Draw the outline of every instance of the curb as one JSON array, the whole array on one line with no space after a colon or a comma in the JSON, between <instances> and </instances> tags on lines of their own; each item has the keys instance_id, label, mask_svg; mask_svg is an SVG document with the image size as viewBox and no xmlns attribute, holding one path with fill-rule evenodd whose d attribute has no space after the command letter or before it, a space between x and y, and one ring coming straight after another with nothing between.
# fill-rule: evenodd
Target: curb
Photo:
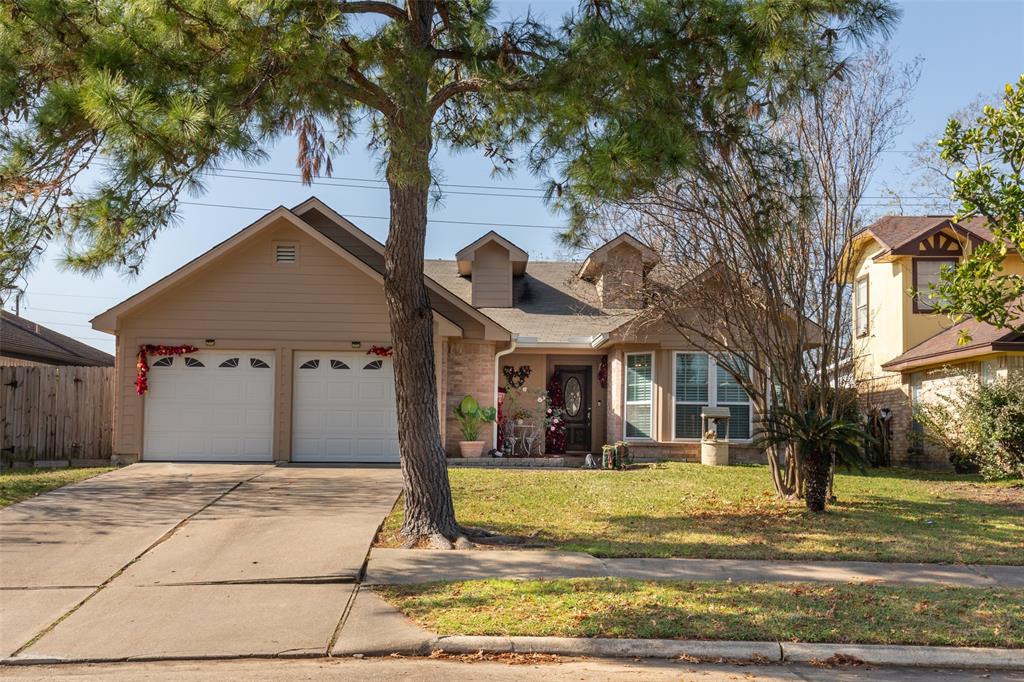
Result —
<instances>
[{"instance_id":1,"label":"curb","mask_svg":"<svg viewBox=\"0 0 1024 682\"><path fill-rule=\"evenodd\" d=\"M437 638L429 642L429 649L455 654L492 653L541 653L566 656L619 658L689 658L708 661L731 660L784 663L788 662L807 663L831 661L838 663L962 669L977 669L1024 670L1024 649L896 645L835 644L644 639L539 637L450 636ZM373 651L365 655L387 655L394 652Z\"/></svg>"},{"instance_id":2,"label":"curb","mask_svg":"<svg viewBox=\"0 0 1024 682\"><path fill-rule=\"evenodd\" d=\"M781 646L784 660L788 662L808 663L833 659L838 661L859 662L867 664L915 667L955 668L982 668L1012 670L1024 670L1024 649L1012 649L969 647L890 645L789 643L783 642Z\"/></svg>"}]
</instances>

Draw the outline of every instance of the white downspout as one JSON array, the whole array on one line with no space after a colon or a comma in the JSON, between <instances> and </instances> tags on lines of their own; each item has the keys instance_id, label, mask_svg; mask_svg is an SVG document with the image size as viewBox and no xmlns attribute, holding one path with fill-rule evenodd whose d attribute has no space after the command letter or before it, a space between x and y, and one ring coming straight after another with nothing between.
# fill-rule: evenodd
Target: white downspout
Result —
<instances>
[{"instance_id":1,"label":"white downspout","mask_svg":"<svg viewBox=\"0 0 1024 682\"><path fill-rule=\"evenodd\" d=\"M504 356L510 354L516 350L517 344L518 334L512 334L510 346L506 349L499 351L495 354L494 369L494 406L497 410L499 398L499 380L500 368L499 359ZM492 441L494 449L498 447L497 439L498 429L498 424L496 419L492 427Z\"/></svg>"}]
</instances>

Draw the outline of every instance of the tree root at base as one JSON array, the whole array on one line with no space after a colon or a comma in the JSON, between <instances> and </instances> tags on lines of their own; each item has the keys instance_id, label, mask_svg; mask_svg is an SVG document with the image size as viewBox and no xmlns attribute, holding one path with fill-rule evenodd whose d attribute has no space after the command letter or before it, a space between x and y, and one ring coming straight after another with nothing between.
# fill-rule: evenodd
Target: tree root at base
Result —
<instances>
[{"instance_id":1,"label":"tree root at base","mask_svg":"<svg viewBox=\"0 0 1024 682\"><path fill-rule=\"evenodd\" d=\"M458 525L456 533L445 533L435 530L416 533L410 533L404 530L401 535L404 539L402 549L409 549L421 547L446 550L457 549L472 549L480 545L505 546L523 544L524 538L504 535L485 529Z\"/></svg>"}]
</instances>

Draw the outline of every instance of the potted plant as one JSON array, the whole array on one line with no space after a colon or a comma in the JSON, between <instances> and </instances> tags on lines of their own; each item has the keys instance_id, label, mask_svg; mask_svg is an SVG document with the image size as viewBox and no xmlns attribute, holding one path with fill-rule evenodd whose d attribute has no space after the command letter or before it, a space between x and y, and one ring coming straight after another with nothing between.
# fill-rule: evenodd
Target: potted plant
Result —
<instances>
[{"instance_id":1,"label":"potted plant","mask_svg":"<svg viewBox=\"0 0 1024 682\"><path fill-rule=\"evenodd\" d=\"M467 394L452 412L458 420L464 440L459 442L461 455L465 458L476 458L482 455L484 441L479 440L479 429L482 424L494 422L496 418L496 409L492 407L481 407L476 399Z\"/></svg>"}]
</instances>

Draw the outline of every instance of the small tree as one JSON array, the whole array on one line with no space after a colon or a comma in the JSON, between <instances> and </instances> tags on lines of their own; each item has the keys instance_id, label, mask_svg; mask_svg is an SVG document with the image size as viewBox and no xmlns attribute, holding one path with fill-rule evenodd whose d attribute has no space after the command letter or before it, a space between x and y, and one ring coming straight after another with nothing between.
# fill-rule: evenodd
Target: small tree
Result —
<instances>
[{"instance_id":1,"label":"small tree","mask_svg":"<svg viewBox=\"0 0 1024 682\"><path fill-rule=\"evenodd\" d=\"M959 321L968 316L997 327L1024 330L1024 276L1003 271L1003 263L1011 249L1024 254L1024 74L1015 85L1006 85L1001 107L987 105L971 125L965 125L957 118L950 119L939 145L942 159L955 171L952 181L952 198L960 204L955 220L982 218L994 237L992 242L979 245L956 268L943 271L941 283L934 290L935 310Z\"/></svg>"},{"instance_id":2,"label":"small tree","mask_svg":"<svg viewBox=\"0 0 1024 682\"><path fill-rule=\"evenodd\" d=\"M715 357L745 389L760 414L768 416L776 405L800 414L810 412L839 421L850 409L849 386L852 363L850 297L847 284L855 260L844 250L862 224L860 205L882 152L890 146L905 122L908 102L919 74L917 63L897 67L883 50L866 54L848 64L841 80L832 80L785 113L758 139L727 148L711 147L699 170L665 181L656 193L605 208L605 222L618 226L624 224L661 255L661 263L649 280L651 308L633 326L666 325L693 346ZM780 496L800 496L802 487L796 449L778 440L767 442L773 483Z\"/></svg>"}]
</instances>

